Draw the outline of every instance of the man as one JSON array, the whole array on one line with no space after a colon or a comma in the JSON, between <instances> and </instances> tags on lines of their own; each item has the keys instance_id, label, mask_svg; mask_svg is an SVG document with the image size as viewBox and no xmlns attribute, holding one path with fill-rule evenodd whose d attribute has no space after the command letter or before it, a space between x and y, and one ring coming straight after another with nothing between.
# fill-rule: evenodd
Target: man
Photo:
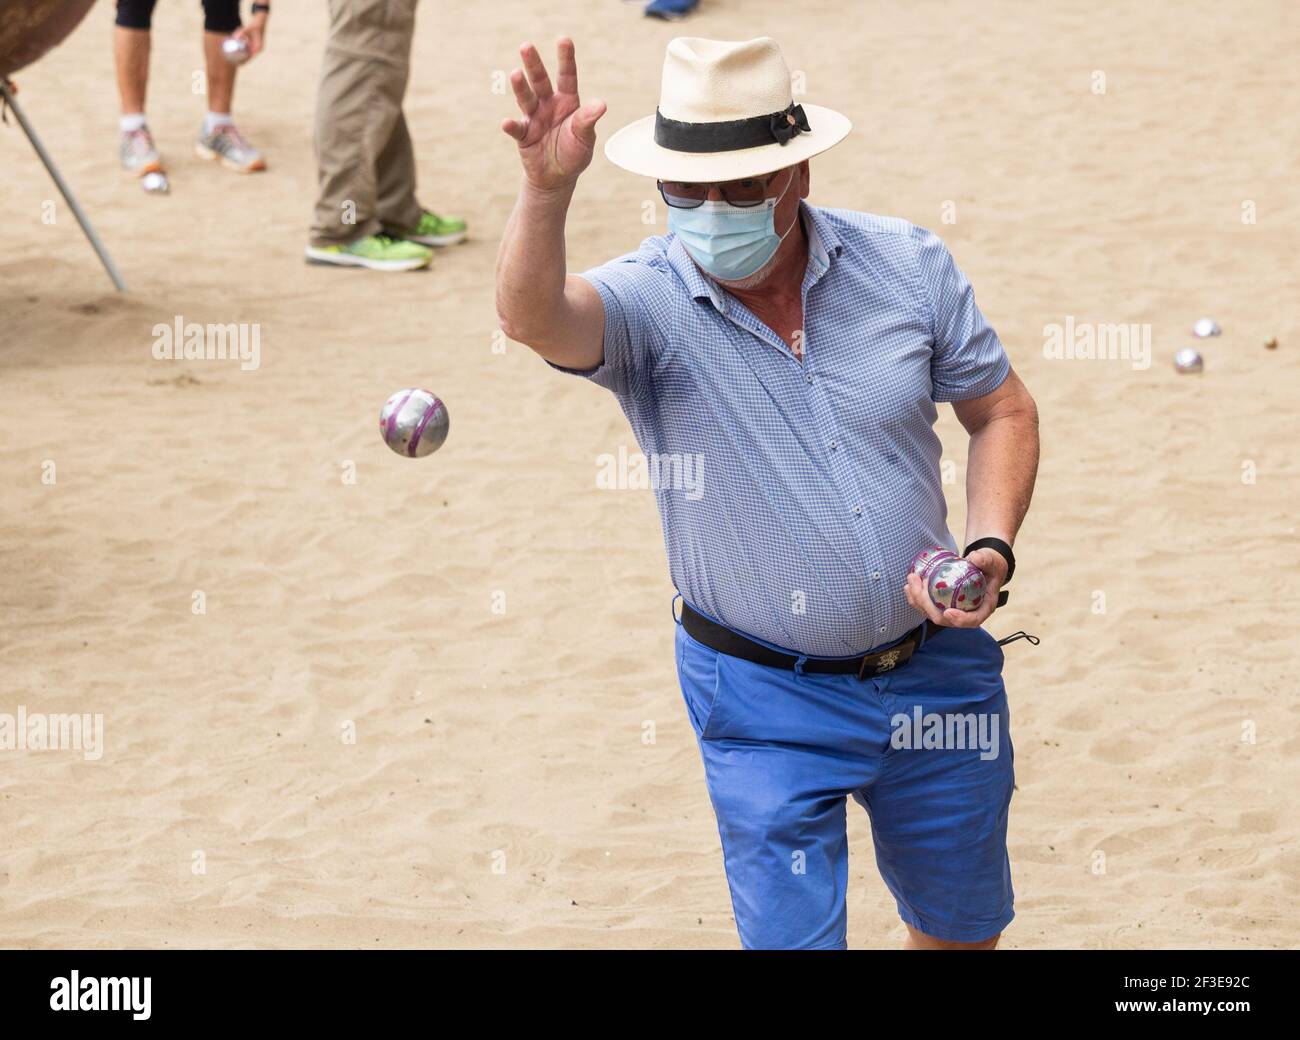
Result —
<instances>
[{"instance_id":1,"label":"man","mask_svg":"<svg viewBox=\"0 0 1300 1040\"><path fill-rule=\"evenodd\" d=\"M248 43L250 58L263 50L270 7L265 3L253 3L249 26L241 26L238 0L203 0L204 26L202 45L206 68L206 92L208 108L194 149L201 158L217 161L238 173L262 172L267 166L257 149L236 129L231 113L237 67L224 59L221 48L223 40L231 34ZM123 170L135 176L163 172L163 163L147 125L145 107L151 45L151 22L156 0L118 0L114 33L114 51L121 108L119 157Z\"/></svg>"},{"instance_id":2,"label":"man","mask_svg":"<svg viewBox=\"0 0 1300 1040\"><path fill-rule=\"evenodd\" d=\"M896 900L912 948L992 948L1014 913L1005 835L1013 779L1000 646L983 628L1014 565L1011 545L1029 504L1038 455L1036 408L948 252L935 236L900 220L808 205L809 159L846 137L850 121L830 109L792 103L788 66L770 38L738 43L676 38L668 46L658 111L613 135L605 154L618 165L659 179L671 233L581 276L565 275L564 222L577 178L591 160L602 102L580 104L573 44L560 40L558 78L553 87L536 49L526 44L511 83L523 117L501 124L517 145L525 177L498 258L497 305L503 330L557 365L616 392L647 456L701 458L704 491L656 488L673 580L684 602L676 639L678 672L718 821L738 931L745 947L838 948L846 944L846 798L851 795L870 813L878 867ZM939 401L950 401L969 434L967 558L987 574L988 592L976 611L938 610L909 568L914 553L927 545L952 547L939 472L941 446L932 429ZM930 716L977 724L987 742L921 742L904 725Z\"/></svg>"},{"instance_id":3,"label":"man","mask_svg":"<svg viewBox=\"0 0 1300 1040\"><path fill-rule=\"evenodd\" d=\"M318 93L315 130L319 190L306 258L308 262L386 271L415 270L429 265L432 247L456 244L468 237L464 220L440 217L417 202L415 155L401 107L408 79L417 0L329 0L330 29Z\"/></svg>"}]
</instances>

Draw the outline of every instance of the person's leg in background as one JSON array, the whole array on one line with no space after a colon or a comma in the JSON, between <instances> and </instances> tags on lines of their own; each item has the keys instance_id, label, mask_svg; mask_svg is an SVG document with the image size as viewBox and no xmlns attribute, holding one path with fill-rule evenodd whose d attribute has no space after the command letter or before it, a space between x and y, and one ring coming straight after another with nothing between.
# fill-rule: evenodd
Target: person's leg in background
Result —
<instances>
[{"instance_id":1,"label":"person's leg in background","mask_svg":"<svg viewBox=\"0 0 1300 1040\"><path fill-rule=\"evenodd\" d=\"M315 124L315 147L318 165L318 194L306 259L311 262L394 271L426 267L432 254L428 248L387 234L380 210L380 161L383 156L399 167L384 173L384 199L391 212L406 208L406 219L418 220L418 204L414 206L414 157L408 155L409 170L402 170L402 137L411 150L400 110L409 71L409 56L416 0L329 0L330 28L318 91Z\"/></svg>"},{"instance_id":2,"label":"person's leg in background","mask_svg":"<svg viewBox=\"0 0 1300 1040\"><path fill-rule=\"evenodd\" d=\"M416 163L413 145L402 109L410 72L409 58L414 29L416 0L399 0L390 14L398 15L390 23L388 34L392 40L388 53L393 60L370 70L368 77L373 96L380 97L384 120L372 123L368 159L373 175L373 213L383 233L396 239L419 221L420 209L416 196Z\"/></svg>"},{"instance_id":3,"label":"person's leg in background","mask_svg":"<svg viewBox=\"0 0 1300 1040\"><path fill-rule=\"evenodd\" d=\"M222 165L241 173L249 173L265 170L266 164L259 152L236 127L231 114L237 66L225 60L221 49L223 40L241 27L238 0L203 0L204 26L202 41L205 60L208 110L205 115L196 146L196 153L202 158L220 161Z\"/></svg>"},{"instance_id":4,"label":"person's leg in background","mask_svg":"<svg viewBox=\"0 0 1300 1040\"><path fill-rule=\"evenodd\" d=\"M426 246L438 247L456 244L467 239L467 225L463 219L441 216L421 206L416 198L416 169L414 148L404 116L400 111L389 140L378 160L378 196L377 211L387 234Z\"/></svg>"},{"instance_id":5,"label":"person's leg in background","mask_svg":"<svg viewBox=\"0 0 1300 1040\"><path fill-rule=\"evenodd\" d=\"M467 239L467 227L464 220L454 217L443 217L419 204L416 194L416 164L413 144L401 107L406 87L406 76L399 83L395 78L390 85L393 89L401 88L395 99L399 111L389 138L378 157L378 214L388 235L426 246L439 247L458 243ZM405 56L408 67L410 42L414 29L416 0L400 0L404 19L409 17L410 25Z\"/></svg>"},{"instance_id":6,"label":"person's leg in background","mask_svg":"<svg viewBox=\"0 0 1300 1040\"><path fill-rule=\"evenodd\" d=\"M113 45L119 95L121 105L119 159L124 170L136 176L162 171L162 162L147 125L145 111L151 42L150 29L155 0L118 0Z\"/></svg>"},{"instance_id":7,"label":"person's leg in background","mask_svg":"<svg viewBox=\"0 0 1300 1040\"><path fill-rule=\"evenodd\" d=\"M399 96L396 100L397 113L387 142L377 157L376 166L377 187L376 198L376 214L386 232L394 237L400 237L419 223L422 211L416 196L416 167L413 143L403 114L400 108L402 100Z\"/></svg>"},{"instance_id":8,"label":"person's leg in background","mask_svg":"<svg viewBox=\"0 0 1300 1040\"><path fill-rule=\"evenodd\" d=\"M426 246L440 247L458 243L467 239L467 225L463 219L452 217L443 217L421 206L416 197L416 173L414 148L404 116L400 112L388 143L378 160L378 213L387 234Z\"/></svg>"}]
</instances>

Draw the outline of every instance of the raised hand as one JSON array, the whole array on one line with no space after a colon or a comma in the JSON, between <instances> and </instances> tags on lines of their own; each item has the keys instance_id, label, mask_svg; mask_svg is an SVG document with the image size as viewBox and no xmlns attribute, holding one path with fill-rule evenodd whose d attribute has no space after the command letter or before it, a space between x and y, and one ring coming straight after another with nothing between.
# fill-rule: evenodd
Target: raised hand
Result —
<instances>
[{"instance_id":1,"label":"raised hand","mask_svg":"<svg viewBox=\"0 0 1300 1040\"><path fill-rule=\"evenodd\" d=\"M501 129L515 140L526 178L533 187L546 191L571 187L592 160L596 138L595 124L606 110L605 102L597 100L583 106L579 100L574 43L569 38L558 40L558 73L555 88L535 46L527 42L519 48L524 68L512 71L510 81L523 118L502 120Z\"/></svg>"}]
</instances>

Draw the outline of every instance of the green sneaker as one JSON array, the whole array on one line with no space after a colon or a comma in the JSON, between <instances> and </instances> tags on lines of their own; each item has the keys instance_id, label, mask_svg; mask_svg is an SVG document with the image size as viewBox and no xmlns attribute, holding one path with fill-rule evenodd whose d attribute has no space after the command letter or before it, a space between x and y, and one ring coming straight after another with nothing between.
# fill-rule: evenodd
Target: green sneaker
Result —
<instances>
[{"instance_id":1,"label":"green sneaker","mask_svg":"<svg viewBox=\"0 0 1300 1040\"><path fill-rule=\"evenodd\" d=\"M430 211L424 210L414 230L402 236L406 241L418 243L425 246L436 247L452 245L465 241L467 237L467 223L462 219L450 217L441 217Z\"/></svg>"},{"instance_id":2,"label":"green sneaker","mask_svg":"<svg viewBox=\"0 0 1300 1040\"><path fill-rule=\"evenodd\" d=\"M310 263L363 267L383 271L408 271L425 267L431 262L432 251L426 247L413 242L396 239L381 234L364 237L346 245L326 246L308 246L305 252L306 260Z\"/></svg>"}]
</instances>

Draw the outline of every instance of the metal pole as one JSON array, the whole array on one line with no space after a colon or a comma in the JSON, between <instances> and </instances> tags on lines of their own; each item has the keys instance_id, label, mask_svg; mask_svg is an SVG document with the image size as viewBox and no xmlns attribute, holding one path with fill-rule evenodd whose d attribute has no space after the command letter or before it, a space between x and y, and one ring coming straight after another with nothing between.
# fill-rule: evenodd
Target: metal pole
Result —
<instances>
[{"instance_id":1,"label":"metal pole","mask_svg":"<svg viewBox=\"0 0 1300 1040\"><path fill-rule=\"evenodd\" d=\"M107 251L100 240L89 220L61 175L52 158L44 147L33 127L18 104L8 83L0 79L0 90L5 102L14 113L20 125L72 211L118 291L127 292L126 286Z\"/></svg>"}]
</instances>

